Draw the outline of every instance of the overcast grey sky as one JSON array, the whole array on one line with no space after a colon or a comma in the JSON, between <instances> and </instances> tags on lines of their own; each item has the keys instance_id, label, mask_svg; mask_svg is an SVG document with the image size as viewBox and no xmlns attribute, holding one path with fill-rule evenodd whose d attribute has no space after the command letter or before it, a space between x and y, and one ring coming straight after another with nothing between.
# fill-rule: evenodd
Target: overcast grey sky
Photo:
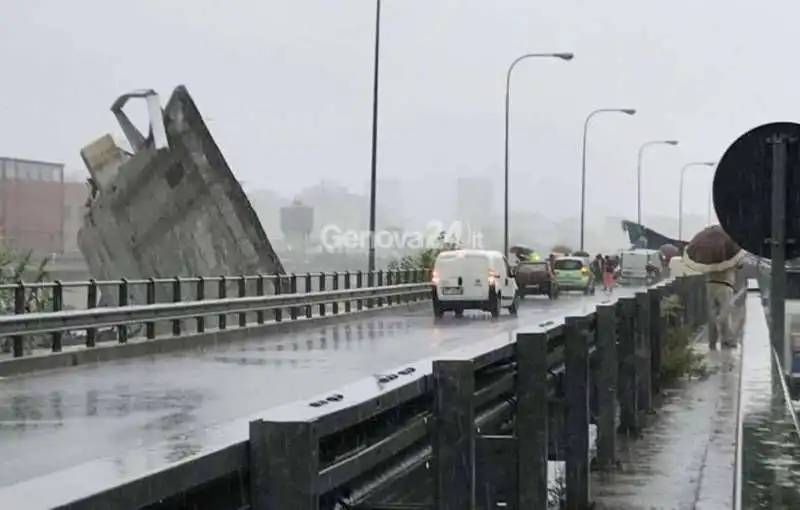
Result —
<instances>
[{"instance_id":1,"label":"overcast grey sky","mask_svg":"<svg viewBox=\"0 0 800 510\"><path fill-rule=\"evenodd\" d=\"M770 120L795 120L799 109L796 42L791 38L800 15L800 2L773 0L764 5L738 0L724 2L616 0L538 2L527 0L384 0L382 37L379 172L387 177L422 181L450 190L449 176L482 174L498 176L496 194L501 193L504 73L511 60L525 52L573 51L575 61L527 61L516 69L512 89L512 201L533 210L551 209L553 217L578 214L582 124L586 115L597 107L634 107L640 111L635 117L612 115L596 117L590 130L588 161L590 210L635 217L636 148L647 139L680 138L679 148L655 147L647 152L644 170L645 214L676 214L679 169L686 161L718 159L729 143L748 128ZM13 0L0 7L0 56L3 88L0 97L0 155L64 161L73 169L81 168L78 149L97 136L117 128L108 108L118 94L133 88L153 87L165 98L179 82L188 85L237 176L251 187L272 187L288 195L325 177L362 190L369 176L374 0L137 0ZM686 213L705 214L711 171L697 170L687 177Z\"/></svg>"}]
</instances>

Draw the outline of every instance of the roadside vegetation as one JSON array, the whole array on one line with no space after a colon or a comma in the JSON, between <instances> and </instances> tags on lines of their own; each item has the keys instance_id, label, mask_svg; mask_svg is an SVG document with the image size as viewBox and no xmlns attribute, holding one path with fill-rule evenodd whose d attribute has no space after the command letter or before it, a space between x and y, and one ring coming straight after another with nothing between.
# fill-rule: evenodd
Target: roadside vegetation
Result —
<instances>
[{"instance_id":1,"label":"roadside vegetation","mask_svg":"<svg viewBox=\"0 0 800 510\"><path fill-rule=\"evenodd\" d=\"M679 297L673 295L662 299L661 306L661 315L672 327L668 329L664 345L661 374L662 381L669 382L684 378L704 378L708 376L708 369L703 355L694 349L695 332L689 325L683 324L682 316L683 306Z\"/></svg>"},{"instance_id":2,"label":"roadside vegetation","mask_svg":"<svg viewBox=\"0 0 800 510\"><path fill-rule=\"evenodd\" d=\"M387 266L389 270L407 270L432 269L436 259L439 254L444 251L455 250L460 248L462 243L458 239L453 236L448 237L445 232L441 232L436 239L435 245L422 250L417 253L404 256L398 259L391 260Z\"/></svg>"},{"instance_id":3,"label":"roadside vegetation","mask_svg":"<svg viewBox=\"0 0 800 510\"><path fill-rule=\"evenodd\" d=\"M13 288L2 288L6 286L14 285L21 281L28 283L41 282L49 279L49 273L47 269L48 261L47 257L37 264L33 262L32 251L23 252L7 248L0 248L0 315L13 314L15 310L15 293ZM51 310L52 300L49 294L35 289L27 289L25 295L25 313L33 313ZM25 337L25 348L28 352L37 346L45 344L50 340L45 336ZM0 351L7 353L12 351L12 341L9 337L0 341Z\"/></svg>"},{"instance_id":4,"label":"roadside vegetation","mask_svg":"<svg viewBox=\"0 0 800 510\"><path fill-rule=\"evenodd\" d=\"M573 249L567 245L563 244L556 244L551 248L551 252L556 253L568 255L573 253Z\"/></svg>"}]
</instances>

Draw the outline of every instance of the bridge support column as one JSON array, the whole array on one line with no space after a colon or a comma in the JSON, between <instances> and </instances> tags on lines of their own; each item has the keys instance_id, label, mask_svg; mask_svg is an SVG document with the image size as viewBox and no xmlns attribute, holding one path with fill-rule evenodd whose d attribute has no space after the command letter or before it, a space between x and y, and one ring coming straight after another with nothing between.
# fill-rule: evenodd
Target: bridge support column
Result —
<instances>
[{"instance_id":1,"label":"bridge support column","mask_svg":"<svg viewBox=\"0 0 800 510\"><path fill-rule=\"evenodd\" d=\"M627 434L639 434L638 403L637 395L638 385L638 376L636 364L636 338L634 324L634 316L637 308L634 297L622 297L618 303L619 318L618 325L618 331L619 341L618 345L619 365L619 380L620 432Z\"/></svg>"},{"instance_id":2,"label":"bridge support column","mask_svg":"<svg viewBox=\"0 0 800 510\"><path fill-rule=\"evenodd\" d=\"M318 443L313 424L308 422L266 422L262 420L254 420L249 424L249 442L251 510L318 510L319 500L315 486L319 472Z\"/></svg>"},{"instance_id":3,"label":"bridge support column","mask_svg":"<svg viewBox=\"0 0 800 510\"><path fill-rule=\"evenodd\" d=\"M589 510L589 477L590 473L589 452L589 333L586 317L567 317L565 321L565 340L564 359L566 371L564 386L566 401L566 427L567 433L566 456L566 510Z\"/></svg>"},{"instance_id":4,"label":"bridge support column","mask_svg":"<svg viewBox=\"0 0 800 510\"><path fill-rule=\"evenodd\" d=\"M474 399L475 385L474 366L471 360L438 360L433 362L433 376L435 388L434 416L436 421L432 438L433 450L433 473L435 510L469 510L475 508L475 418Z\"/></svg>"},{"instance_id":5,"label":"bridge support column","mask_svg":"<svg viewBox=\"0 0 800 510\"><path fill-rule=\"evenodd\" d=\"M666 319L662 317L661 304L662 300L665 295L665 290L662 286L648 290L650 320L649 325L651 356L650 370L651 374L651 394L658 394L661 390L661 377Z\"/></svg>"},{"instance_id":6,"label":"bridge support column","mask_svg":"<svg viewBox=\"0 0 800 510\"><path fill-rule=\"evenodd\" d=\"M638 378L638 408L646 412L652 412L651 354L650 333L650 317L649 298L647 292L637 292L635 298L636 306L636 310L634 323L635 327L636 347L636 367Z\"/></svg>"},{"instance_id":7,"label":"bridge support column","mask_svg":"<svg viewBox=\"0 0 800 510\"><path fill-rule=\"evenodd\" d=\"M599 414L598 419L597 463L601 470L612 470L616 464L616 432L618 370L619 366L617 351L617 321L620 305L616 304L602 304L597 307L596 340L600 367L597 373L596 383Z\"/></svg>"},{"instance_id":8,"label":"bridge support column","mask_svg":"<svg viewBox=\"0 0 800 510\"><path fill-rule=\"evenodd\" d=\"M517 335L517 412L515 426L517 462L517 509L538 508L546 508L548 497L548 437L549 407L548 396L549 392L548 381L549 370L547 353L549 336L545 333L524 333Z\"/></svg>"}]
</instances>

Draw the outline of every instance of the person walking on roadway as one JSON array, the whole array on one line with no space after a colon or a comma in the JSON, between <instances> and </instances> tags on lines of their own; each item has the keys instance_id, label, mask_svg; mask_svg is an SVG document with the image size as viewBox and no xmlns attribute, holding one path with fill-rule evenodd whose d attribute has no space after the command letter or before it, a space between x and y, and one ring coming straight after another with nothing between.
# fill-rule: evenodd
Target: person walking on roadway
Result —
<instances>
[{"instance_id":1,"label":"person walking on roadway","mask_svg":"<svg viewBox=\"0 0 800 510\"><path fill-rule=\"evenodd\" d=\"M708 297L708 341L710 350L716 350L717 344L721 343L723 347L731 348L736 346L737 340L734 335L732 325L732 317L737 304L733 302L736 291L735 284L736 279L734 269L727 270L708 273L707 291Z\"/></svg>"},{"instance_id":2,"label":"person walking on roadway","mask_svg":"<svg viewBox=\"0 0 800 510\"><path fill-rule=\"evenodd\" d=\"M734 348L738 342L739 330L742 326L740 318L743 307L738 299L734 301L736 293L737 272L746 253L727 235L720 225L712 225L704 229L693 237L685 249L686 266L705 275L708 301L708 341L710 349L715 350L720 342L723 347ZM731 326L735 323L737 331Z\"/></svg>"}]
</instances>

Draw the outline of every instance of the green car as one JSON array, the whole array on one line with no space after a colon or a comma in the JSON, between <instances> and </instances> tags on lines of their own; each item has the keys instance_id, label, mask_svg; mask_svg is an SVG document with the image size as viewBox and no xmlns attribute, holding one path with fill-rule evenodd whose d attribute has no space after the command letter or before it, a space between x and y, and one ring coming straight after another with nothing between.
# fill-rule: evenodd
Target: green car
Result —
<instances>
[{"instance_id":1,"label":"green car","mask_svg":"<svg viewBox=\"0 0 800 510\"><path fill-rule=\"evenodd\" d=\"M595 293L595 278L584 259L579 257L562 257L556 259L553 265L556 280L560 289L565 291L574 290L581 291L588 295Z\"/></svg>"}]
</instances>

